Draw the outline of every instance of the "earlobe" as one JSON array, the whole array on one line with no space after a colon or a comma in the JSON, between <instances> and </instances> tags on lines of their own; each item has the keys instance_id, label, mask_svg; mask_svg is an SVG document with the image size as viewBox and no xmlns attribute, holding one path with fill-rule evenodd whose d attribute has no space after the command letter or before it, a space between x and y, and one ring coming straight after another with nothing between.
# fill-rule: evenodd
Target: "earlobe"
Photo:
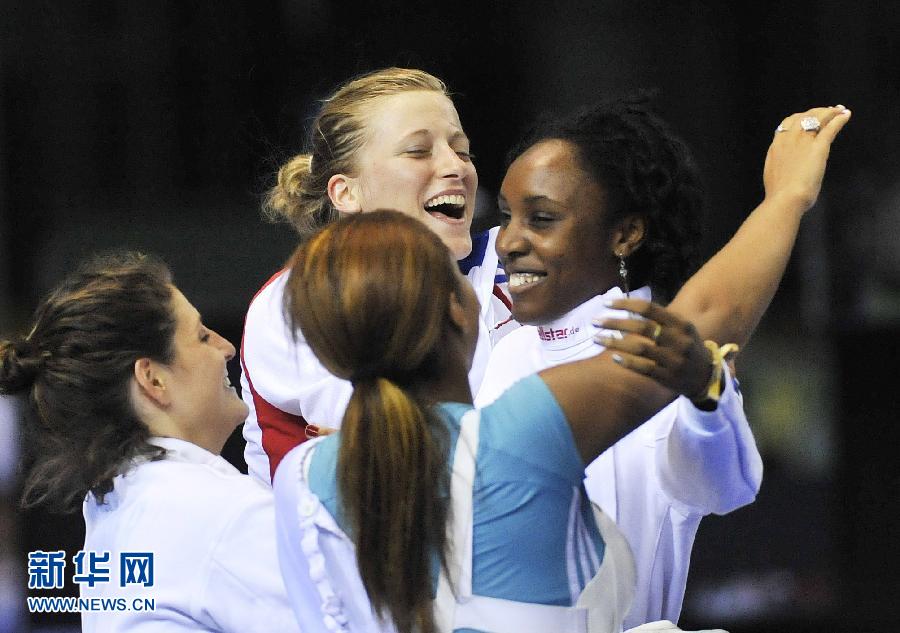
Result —
<instances>
[{"instance_id":1,"label":"earlobe","mask_svg":"<svg viewBox=\"0 0 900 633\"><path fill-rule=\"evenodd\" d=\"M333 206L339 211L345 213L354 213L362 211L358 193L358 182L355 178L341 174L335 174L329 180L327 186L327 192Z\"/></svg>"}]
</instances>

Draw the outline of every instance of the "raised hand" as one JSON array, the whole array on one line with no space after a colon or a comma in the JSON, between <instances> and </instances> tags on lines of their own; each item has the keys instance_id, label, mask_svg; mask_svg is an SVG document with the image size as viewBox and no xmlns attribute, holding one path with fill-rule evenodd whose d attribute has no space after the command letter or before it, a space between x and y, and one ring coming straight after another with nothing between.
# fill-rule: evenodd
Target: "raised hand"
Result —
<instances>
[{"instance_id":1,"label":"raised hand","mask_svg":"<svg viewBox=\"0 0 900 633\"><path fill-rule=\"evenodd\" d=\"M778 126L767 154L763 176L767 199L784 197L797 203L801 212L808 210L815 202L819 194L832 142L851 116L850 111L842 106L816 108L789 116Z\"/></svg>"}]
</instances>

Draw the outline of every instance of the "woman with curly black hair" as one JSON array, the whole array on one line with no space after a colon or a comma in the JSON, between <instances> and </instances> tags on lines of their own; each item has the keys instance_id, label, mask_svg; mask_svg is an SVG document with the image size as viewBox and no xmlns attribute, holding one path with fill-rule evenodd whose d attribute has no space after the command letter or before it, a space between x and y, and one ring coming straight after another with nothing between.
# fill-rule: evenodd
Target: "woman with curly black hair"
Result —
<instances>
[{"instance_id":1,"label":"woman with curly black hair","mask_svg":"<svg viewBox=\"0 0 900 633\"><path fill-rule=\"evenodd\" d=\"M227 378L226 363L236 354L233 345L203 324L200 314L172 283L169 269L159 261L140 254L126 253L92 260L70 276L39 306L29 335L0 342L0 394L24 395L25 445L31 466L24 489L24 505L45 503L66 511L83 505L87 533L81 557L74 556L75 573L86 578L80 584L82 598L119 604L129 608L112 611L85 610L82 615L83 631L297 631L277 565L273 500L270 492L218 456L226 440L248 412ZM130 555L132 559L133 582L126 582Z\"/></svg>"},{"instance_id":2,"label":"woman with curly black hair","mask_svg":"<svg viewBox=\"0 0 900 633\"><path fill-rule=\"evenodd\" d=\"M849 118L843 106L816 109L787 118L777 131L764 166L766 197L727 246L714 257L716 274L691 276L699 264L702 196L699 176L685 144L640 100L607 103L568 117L540 123L514 152L498 198L502 219L496 246L508 278L515 320L527 325L504 338L493 351L476 404L486 406L521 377L551 366L600 353L604 347L594 344L595 326L614 328L621 324L608 302L627 296L666 303L679 294L679 315L692 320L703 339L745 344L769 303L782 276L802 218L818 195L831 142ZM709 343L716 367L708 387L690 397L682 396L591 463L586 470L588 495L622 528L634 552L637 568L637 593L625 627L663 619L677 621L681 609L692 545L701 516L711 513L724 514L753 501L761 483L762 463L743 410L742 399L723 357L731 347ZM653 376L663 358L640 359L629 353L645 354L664 335L654 321L645 321L628 344L600 333L597 341L617 351L620 363Z\"/></svg>"}]
</instances>

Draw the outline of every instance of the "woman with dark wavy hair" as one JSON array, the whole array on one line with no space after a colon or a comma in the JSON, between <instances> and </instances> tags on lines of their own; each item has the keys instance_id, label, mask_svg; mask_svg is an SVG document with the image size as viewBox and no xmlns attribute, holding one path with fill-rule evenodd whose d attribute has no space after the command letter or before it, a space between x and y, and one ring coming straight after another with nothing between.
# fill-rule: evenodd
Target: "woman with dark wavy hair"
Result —
<instances>
[{"instance_id":1,"label":"woman with dark wavy hair","mask_svg":"<svg viewBox=\"0 0 900 633\"><path fill-rule=\"evenodd\" d=\"M514 318L525 326L505 337L493 350L476 403L489 404L520 378L549 367L598 354L593 323L606 320L615 327L619 313L608 308L608 302L626 296L666 303L678 294L679 302L670 309L693 322L704 339L745 344L777 289L802 218L817 197L831 143L850 115L843 107L821 108L788 117L776 133L764 168L766 198L712 263L717 274L691 276L698 267L702 230L700 178L687 147L643 101L627 100L606 103L561 119L543 121L514 151L498 198L502 219L496 247L508 276ZM710 389L681 397L587 466L587 492L624 532L637 560L637 593L626 627L663 619L678 621L693 542L702 515L724 514L753 501L761 483L762 465L736 384L724 365ZM627 348L636 352L666 336L647 320ZM654 359L639 366L653 377Z\"/></svg>"},{"instance_id":2,"label":"woman with dark wavy hair","mask_svg":"<svg viewBox=\"0 0 900 633\"><path fill-rule=\"evenodd\" d=\"M271 492L238 471L218 455L226 440L248 412L228 380L226 364L236 352L229 342L204 325L198 312L173 284L169 270L162 262L144 255L126 253L93 259L64 281L38 308L28 336L0 342L0 394L23 394L27 453L32 466L25 482L24 505L47 504L68 511L82 504L87 531L82 557L74 569L94 579L80 584L82 598L154 599L155 609L81 613L84 631L297 631L281 579L270 571L278 565L273 539L263 537L274 532L274 512ZM123 583L127 554L150 554L140 583Z\"/></svg>"}]
</instances>

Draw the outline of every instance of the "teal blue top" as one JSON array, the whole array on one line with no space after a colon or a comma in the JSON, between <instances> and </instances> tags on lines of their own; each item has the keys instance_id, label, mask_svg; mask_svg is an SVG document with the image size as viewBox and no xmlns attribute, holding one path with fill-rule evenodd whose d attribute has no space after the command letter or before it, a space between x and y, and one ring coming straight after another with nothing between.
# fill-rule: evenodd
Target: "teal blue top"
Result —
<instances>
[{"instance_id":1,"label":"teal blue top","mask_svg":"<svg viewBox=\"0 0 900 633\"><path fill-rule=\"evenodd\" d=\"M546 384L536 374L519 381L493 403L482 410L473 499L474 518L472 588L474 594L524 602L571 606L584 586L594 576L603 557L604 546L583 487L584 466L564 414ZM336 466L340 434L325 437L313 454L309 474L309 486L346 532L346 527L342 522L336 485ZM450 433L448 468L451 468L462 417L473 405L447 402L436 406Z\"/></svg>"}]
</instances>

